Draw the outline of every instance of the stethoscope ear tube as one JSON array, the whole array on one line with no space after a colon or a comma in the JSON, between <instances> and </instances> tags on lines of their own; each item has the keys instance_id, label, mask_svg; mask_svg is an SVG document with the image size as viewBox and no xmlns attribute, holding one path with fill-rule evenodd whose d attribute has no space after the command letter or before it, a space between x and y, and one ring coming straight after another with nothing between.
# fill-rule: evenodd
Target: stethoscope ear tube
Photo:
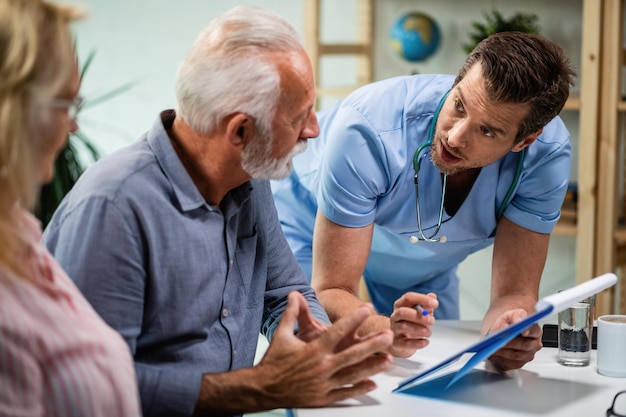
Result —
<instances>
[{"instance_id":1,"label":"stethoscope ear tube","mask_svg":"<svg viewBox=\"0 0 626 417\"><path fill-rule=\"evenodd\" d=\"M520 153L514 178L498 210L497 217L498 222L501 218L512 197L512 195L519 181L523 167L524 161L526 154L526 147L520 151Z\"/></svg>"}]
</instances>

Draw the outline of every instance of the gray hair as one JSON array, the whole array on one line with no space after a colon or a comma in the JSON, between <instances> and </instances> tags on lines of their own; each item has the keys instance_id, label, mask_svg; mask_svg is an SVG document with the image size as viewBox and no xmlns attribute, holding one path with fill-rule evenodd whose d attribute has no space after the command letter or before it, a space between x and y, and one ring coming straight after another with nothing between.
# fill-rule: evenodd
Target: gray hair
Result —
<instances>
[{"instance_id":1,"label":"gray hair","mask_svg":"<svg viewBox=\"0 0 626 417\"><path fill-rule=\"evenodd\" d=\"M212 20L209 24L199 35L179 69L176 83L177 113L192 129L202 135L206 135L215 130L222 119L230 114L241 112L250 115L262 128L269 129L275 112L280 91L280 75L270 56L273 53L287 53L302 49L298 34L292 25L276 14L268 10L246 6L239 6Z\"/></svg>"}]
</instances>

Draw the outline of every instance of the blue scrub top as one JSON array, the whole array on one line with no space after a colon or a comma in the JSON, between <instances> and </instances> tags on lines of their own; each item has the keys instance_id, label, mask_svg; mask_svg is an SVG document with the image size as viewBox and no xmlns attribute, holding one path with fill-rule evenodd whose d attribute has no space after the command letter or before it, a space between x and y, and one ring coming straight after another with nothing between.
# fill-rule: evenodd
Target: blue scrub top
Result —
<instances>
[{"instance_id":1,"label":"blue scrub top","mask_svg":"<svg viewBox=\"0 0 626 417\"><path fill-rule=\"evenodd\" d=\"M280 220L291 247L301 265L310 276L312 239L315 215L318 207L329 220L346 227L360 227L375 223L372 245L364 275L372 301L380 313L391 314L395 300L407 291L436 292L441 302L435 316L448 319L458 318L458 280L455 267L470 254L492 244L497 222L497 212L514 180L520 153L511 152L500 160L483 168L465 201L452 218L444 212L443 222L438 236L446 235L446 243L410 242L410 237L418 235L416 217L413 156L418 146L427 141L429 129L441 99L451 88L455 77L446 75L416 75L393 78L368 85L357 90L331 110L319 114L320 136L310 142L307 151L294 158L294 169L290 178L272 183ZM557 222L569 179L571 156L569 133L558 116L548 124L536 141L527 148L521 174L503 216L523 227L541 233L550 233ZM420 154L419 193L423 229L428 236L436 226L441 202L441 174L429 159L429 147Z\"/></svg>"}]
</instances>

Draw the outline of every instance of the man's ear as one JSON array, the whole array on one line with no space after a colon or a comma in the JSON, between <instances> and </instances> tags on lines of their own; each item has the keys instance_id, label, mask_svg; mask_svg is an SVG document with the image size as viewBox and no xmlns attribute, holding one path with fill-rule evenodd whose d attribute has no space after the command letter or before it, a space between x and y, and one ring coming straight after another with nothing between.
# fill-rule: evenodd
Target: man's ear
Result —
<instances>
[{"instance_id":1,"label":"man's ear","mask_svg":"<svg viewBox=\"0 0 626 417\"><path fill-rule=\"evenodd\" d=\"M543 132L543 128L542 128L537 131L529 135L518 142L516 143L512 149L513 152L519 152L533 143L537 138Z\"/></svg>"},{"instance_id":2,"label":"man's ear","mask_svg":"<svg viewBox=\"0 0 626 417\"><path fill-rule=\"evenodd\" d=\"M231 143L236 146L246 145L255 135L255 125L253 119L244 113L237 113L232 115L226 125L226 133Z\"/></svg>"}]
</instances>

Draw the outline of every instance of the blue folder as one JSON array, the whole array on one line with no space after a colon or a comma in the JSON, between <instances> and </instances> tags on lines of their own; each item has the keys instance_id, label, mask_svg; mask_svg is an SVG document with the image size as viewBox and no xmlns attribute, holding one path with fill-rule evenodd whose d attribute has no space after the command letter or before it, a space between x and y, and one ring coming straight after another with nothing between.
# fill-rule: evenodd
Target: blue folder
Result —
<instances>
[{"instance_id":1,"label":"blue folder","mask_svg":"<svg viewBox=\"0 0 626 417\"><path fill-rule=\"evenodd\" d=\"M489 335L483 339L430 368L416 375L410 377L400 382L393 392L400 392L422 381L427 377L447 367L457 361L464 355L469 353L473 355L448 383L447 388L465 375L478 364L489 357L498 350L531 326L550 314L559 312L580 301L614 285L617 281L617 276L611 273L607 273L565 290L540 299L535 306L535 312L520 321L512 324L507 327Z\"/></svg>"}]
</instances>

